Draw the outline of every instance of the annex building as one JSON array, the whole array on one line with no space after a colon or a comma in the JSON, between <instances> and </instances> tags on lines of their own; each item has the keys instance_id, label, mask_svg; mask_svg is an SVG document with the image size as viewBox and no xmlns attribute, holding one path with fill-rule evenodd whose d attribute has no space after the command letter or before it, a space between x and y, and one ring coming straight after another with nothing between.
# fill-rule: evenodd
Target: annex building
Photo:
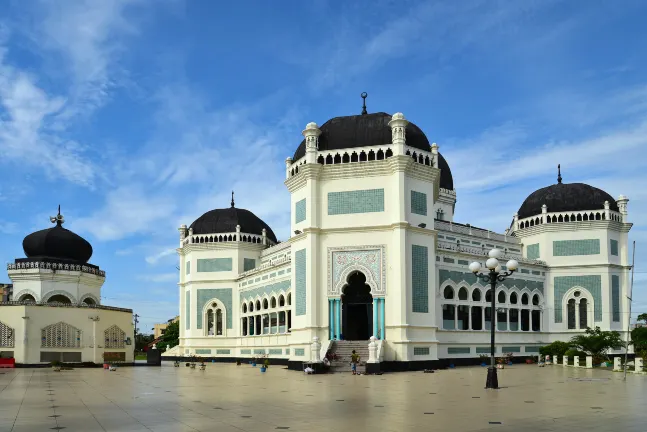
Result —
<instances>
[{"instance_id":1,"label":"annex building","mask_svg":"<svg viewBox=\"0 0 647 432\"><path fill-rule=\"evenodd\" d=\"M179 227L180 278L179 282L180 344L164 355L171 356L195 355L221 359L243 358L263 354L294 366L310 359L311 342L316 335L322 343L321 353L344 344L335 341L366 341L373 335L378 339L378 357L386 369L420 368L440 359L466 359L489 353L490 326L497 328L497 353L536 355L540 346L556 340L568 340L573 334L594 326L624 332L627 327L629 275L627 197L615 198L591 185L563 182L560 174L556 183L519 198L520 207L505 232L497 233L453 220L457 197L450 167L435 143L430 143L424 132L402 114L370 113L364 114L330 119L321 126L309 122L301 134L305 137L285 163L285 185L291 195L291 237L281 243L268 225L250 211L235 207L233 196L229 207L208 211L188 226ZM510 258L519 261L519 270L493 293L467 269L470 261L484 262L492 247L504 251L503 263ZM497 310L489 308L492 294L496 296Z\"/></svg>"}]
</instances>

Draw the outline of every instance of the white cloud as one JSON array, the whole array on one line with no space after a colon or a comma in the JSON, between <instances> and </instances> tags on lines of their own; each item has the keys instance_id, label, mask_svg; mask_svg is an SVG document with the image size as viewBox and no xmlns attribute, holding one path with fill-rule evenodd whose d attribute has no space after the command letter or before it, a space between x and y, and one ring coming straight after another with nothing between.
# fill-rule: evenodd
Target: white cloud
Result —
<instances>
[{"instance_id":1,"label":"white cloud","mask_svg":"<svg viewBox=\"0 0 647 432\"><path fill-rule=\"evenodd\" d=\"M156 264L161 260L175 255L176 251L175 249L171 248L166 248L152 255L146 256L145 261L146 259L146 262L152 265Z\"/></svg>"}]
</instances>

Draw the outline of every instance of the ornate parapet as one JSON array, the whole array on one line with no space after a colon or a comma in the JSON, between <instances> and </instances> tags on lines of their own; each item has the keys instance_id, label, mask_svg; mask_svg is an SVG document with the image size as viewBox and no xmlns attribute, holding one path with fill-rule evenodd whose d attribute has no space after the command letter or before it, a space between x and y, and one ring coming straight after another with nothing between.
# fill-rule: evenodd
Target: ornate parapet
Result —
<instances>
[{"instance_id":1,"label":"ornate parapet","mask_svg":"<svg viewBox=\"0 0 647 432\"><path fill-rule=\"evenodd\" d=\"M105 277L105 271L99 269L98 266L73 264L43 260L40 261L36 260L33 261L29 260L21 260L14 263L7 263L7 271L16 270L23 270L36 269L53 270L76 271L84 273L93 274L101 277Z\"/></svg>"}]
</instances>

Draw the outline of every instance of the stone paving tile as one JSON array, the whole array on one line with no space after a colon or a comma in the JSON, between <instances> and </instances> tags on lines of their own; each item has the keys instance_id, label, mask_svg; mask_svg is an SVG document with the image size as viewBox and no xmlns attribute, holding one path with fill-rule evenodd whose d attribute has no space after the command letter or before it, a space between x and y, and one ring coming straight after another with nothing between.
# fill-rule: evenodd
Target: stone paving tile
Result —
<instances>
[{"instance_id":1,"label":"stone paving tile","mask_svg":"<svg viewBox=\"0 0 647 432\"><path fill-rule=\"evenodd\" d=\"M205 371L166 366L158 367L119 368L115 373L98 369L83 369L54 373L47 369L14 369L0 376L0 432L46 431L58 426L63 432L124 431L263 431L278 430L314 432L336 430L407 431L430 430L475 431L573 431L644 431L647 415L642 403L647 377L630 375L624 383L621 375L597 370L519 365L499 371L501 390L484 390L486 370L481 368L461 368L429 374L418 372L365 376L345 374L309 376L276 367L262 375L255 368L225 364L210 364Z\"/></svg>"}]
</instances>

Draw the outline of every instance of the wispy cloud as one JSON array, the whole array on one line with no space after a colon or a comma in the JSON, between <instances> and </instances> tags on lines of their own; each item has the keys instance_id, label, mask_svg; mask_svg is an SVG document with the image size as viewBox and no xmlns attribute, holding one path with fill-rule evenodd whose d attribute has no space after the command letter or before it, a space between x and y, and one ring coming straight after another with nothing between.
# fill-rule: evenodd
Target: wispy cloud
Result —
<instances>
[{"instance_id":1,"label":"wispy cloud","mask_svg":"<svg viewBox=\"0 0 647 432\"><path fill-rule=\"evenodd\" d=\"M165 258L173 256L176 252L175 249L171 248L166 248L152 255L146 256L145 260L148 264L155 265L161 260Z\"/></svg>"}]
</instances>

